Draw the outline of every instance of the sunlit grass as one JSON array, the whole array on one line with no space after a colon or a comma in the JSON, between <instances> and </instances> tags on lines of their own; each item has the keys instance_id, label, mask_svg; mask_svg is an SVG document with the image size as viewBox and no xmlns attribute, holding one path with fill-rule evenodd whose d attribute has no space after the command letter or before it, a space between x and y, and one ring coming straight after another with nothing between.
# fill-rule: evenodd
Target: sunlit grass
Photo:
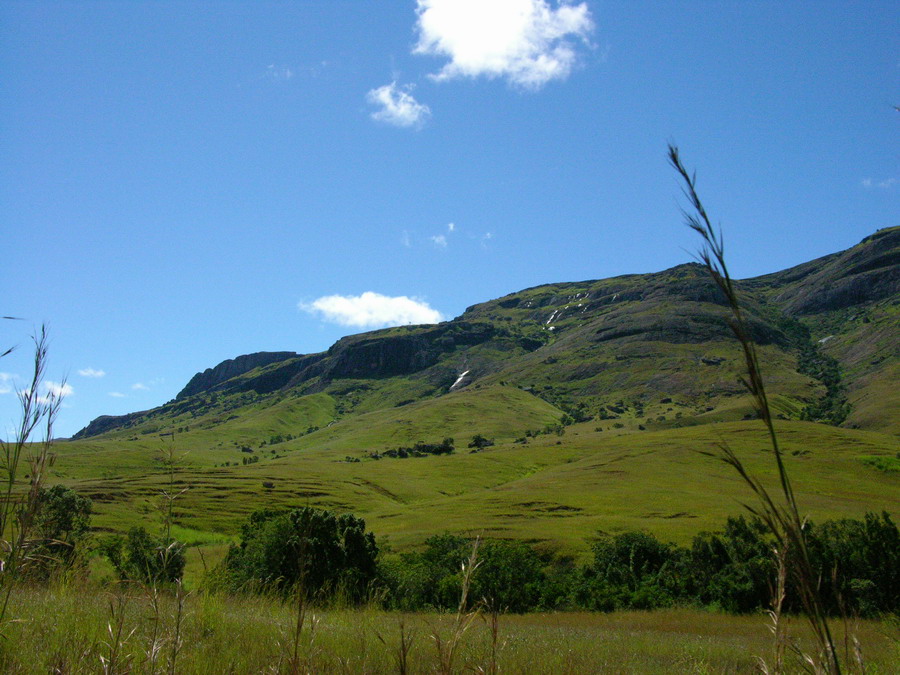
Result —
<instances>
[{"instance_id":1,"label":"sunlit grass","mask_svg":"<svg viewBox=\"0 0 900 675\"><path fill-rule=\"evenodd\" d=\"M753 673L756 655L768 656L772 640L761 616L732 616L685 609L650 612L528 614L501 616L497 650L500 673ZM43 589L23 589L16 594L13 612L18 619L4 645L0 668L6 673L100 673L100 659L110 653L110 601L118 593L124 594L124 636L120 651L135 672L146 672L154 617L145 592L138 587L100 589L72 585ZM292 642L293 608L269 597L233 597L195 593L188 598L184 616L183 647L178 656L177 673L251 673L284 671ZM394 657L399 643L400 618L413 637L409 658L411 673L435 672L439 659L431 635L438 631L449 631L454 616L431 614L400 615L373 609L316 609L303 632L300 648L305 671L324 673L356 672L397 673ZM864 621L852 626L863 646L868 673L893 673L900 662L897 626L884 622ZM491 634L488 621L478 618L463 638L457 664L460 672L478 672L490 662ZM160 622L164 655L173 630L175 603L169 596L161 604ZM803 644L811 644L798 619L794 630Z\"/></svg>"}]
</instances>

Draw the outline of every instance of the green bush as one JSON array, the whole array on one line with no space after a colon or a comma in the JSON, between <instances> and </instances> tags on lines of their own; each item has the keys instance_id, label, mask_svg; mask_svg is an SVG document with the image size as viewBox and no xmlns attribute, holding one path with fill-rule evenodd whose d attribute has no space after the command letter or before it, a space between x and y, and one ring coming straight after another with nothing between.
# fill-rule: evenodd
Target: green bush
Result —
<instances>
[{"instance_id":1,"label":"green bush","mask_svg":"<svg viewBox=\"0 0 900 675\"><path fill-rule=\"evenodd\" d=\"M691 574L687 581L693 596L702 604L719 607L732 613L747 612L770 606L771 590L776 570L773 555L773 544L768 529L759 519L746 519L741 516L728 518L723 532L702 533L694 538L690 553L690 566Z\"/></svg>"},{"instance_id":2,"label":"green bush","mask_svg":"<svg viewBox=\"0 0 900 675\"><path fill-rule=\"evenodd\" d=\"M680 570L683 551L673 545L661 542L652 535L640 532L627 532L615 536L603 535L593 546L593 562L583 571L583 581L578 591L578 602L587 608L608 611L623 609L647 609L672 605L680 594L681 584Z\"/></svg>"},{"instance_id":3,"label":"green bush","mask_svg":"<svg viewBox=\"0 0 900 675\"><path fill-rule=\"evenodd\" d=\"M490 609L519 613L525 612L538 607L541 597L541 590L544 583L543 564L535 551L525 543L498 540L485 542L479 549L478 554L479 565L473 577L470 596L473 600L482 602Z\"/></svg>"},{"instance_id":4,"label":"green bush","mask_svg":"<svg viewBox=\"0 0 900 675\"><path fill-rule=\"evenodd\" d=\"M174 582L182 577L186 561L184 544L175 540L168 540L150 535L143 526L130 529L125 537L117 536L108 537L101 542L100 550L110 561L120 578L152 584Z\"/></svg>"},{"instance_id":5,"label":"green bush","mask_svg":"<svg viewBox=\"0 0 900 675\"><path fill-rule=\"evenodd\" d=\"M835 613L857 613L866 617L888 612L900 613L900 532L887 513L883 512L880 516L868 512L863 520L848 520L828 521L819 526L810 526L810 559L819 576L824 598L828 599L829 610Z\"/></svg>"},{"instance_id":6,"label":"green bush","mask_svg":"<svg viewBox=\"0 0 900 675\"><path fill-rule=\"evenodd\" d=\"M330 511L305 507L289 511L265 509L254 512L243 527L240 544L230 549L224 562L224 578L229 586L236 588L254 586L285 591L298 587L310 598L325 599L341 591L349 601L356 602L366 598L376 577L377 546L373 534L365 532L365 521L350 514L338 515Z\"/></svg>"},{"instance_id":7,"label":"green bush","mask_svg":"<svg viewBox=\"0 0 900 675\"><path fill-rule=\"evenodd\" d=\"M62 485L56 485L48 489L41 488L38 493L36 513L34 523L36 535L41 539L41 559L47 561L50 566L59 564L68 565L74 561L77 551L77 547L85 538L89 531L92 508L91 500Z\"/></svg>"}]
</instances>

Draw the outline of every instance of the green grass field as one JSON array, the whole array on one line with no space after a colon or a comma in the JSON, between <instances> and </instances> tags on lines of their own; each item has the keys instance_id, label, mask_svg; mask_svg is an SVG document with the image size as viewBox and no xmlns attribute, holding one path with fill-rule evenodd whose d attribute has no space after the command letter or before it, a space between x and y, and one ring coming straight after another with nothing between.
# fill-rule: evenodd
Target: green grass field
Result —
<instances>
[{"instance_id":1,"label":"green grass field","mask_svg":"<svg viewBox=\"0 0 900 675\"><path fill-rule=\"evenodd\" d=\"M119 587L102 591L70 585L46 589L22 589L15 594L13 612L19 620L7 627L8 638L0 644L0 666L4 673L101 673L103 660L118 665L114 672L167 672L176 643L175 672L189 674L314 672L319 673L397 673L401 629L409 636L408 671L412 673L442 672L434 635L452 641L455 619L453 615L422 614L402 615L373 610L322 609L308 613L299 643L297 670L291 671L296 613L292 607L264 597L234 597L196 593L188 596L181 611L181 626L176 635L177 605L171 596L163 595L156 610L148 593L137 587ZM686 609L649 612L500 615L496 640L492 636L490 616L477 615L458 641L451 672L498 673L753 673L760 657L771 662L772 642L764 616L731 616ZM894 674L900 661L897 624L861 620L837 628L837 641L843 648L845 627L860 641L867 674L874 675ZM800 619L793 619L790 630L802 650L811 648L811 640ZM790 672L801 672L796 656L788 662Z\"/></svg>"},{"instance_id":2,"label":"green grass field","mask_svg":"<svg viewBox=\"0 0 900 675\"><path fill-rule=\"evenodd\" d=\"M539 434L523 440L527 430L536 431L556 422L559 412L543 400L517 388L500 386L464 391L416 403L326 421L333 413L333 399L325 394L282 400L210 429L202 417L173 438L134 433L58 444L54 477L94 499L94 526L101 531L123 531L132 525L157 523L159 494L170 478L159 459L160 449L171 442L182 459L174 477L176 489L185 491L176 501L176 534L216 560L251 511L265 506L292 507L310 504L364 517L370 529L397 552L419 545L430 535L446 531L525 540L553 553L581 557L597 532L648 531L665 540L684 544L700 531L720 528L728 516L739 514L749 496L745 485L731 469L707 455L725 442L739 452L751 470L774 481L774 464L761 423L754 420L676 426L674 414L641 432L635 416L571 425L561 434ZM900 473L888 470L898 455L897 439L887 434L785 420L778 425L800 506L813 521L861 516L867 511L887 511L896 518L900 512ZM372 460L370 453L422 441L437 442L449 435L457 440L454 455ZM260 439L313 425L322 428L282 443L261 445ZM496 445L474 454L465 446L476 432L496 440ZM191 551L191 570L197 569L199 553ZM744 410L747 402L735 397L734 410ZM730 418L719 409L710 415ZM241 460L260 458L247 466Z\"/></svg>"}]
</instances>

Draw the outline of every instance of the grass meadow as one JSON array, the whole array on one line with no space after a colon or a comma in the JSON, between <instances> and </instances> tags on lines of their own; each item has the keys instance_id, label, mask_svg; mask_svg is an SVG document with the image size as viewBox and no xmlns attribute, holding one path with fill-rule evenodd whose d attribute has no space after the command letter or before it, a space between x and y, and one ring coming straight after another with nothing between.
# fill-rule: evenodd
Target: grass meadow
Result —
<instances>
[{"instance_id":1,"label":"grass meadow","mask_svg":"<svg viewBox=\"0 0 900 675\"><path fill-rule=\"evenodd\" d=\"M720 529L727 517L742 512L747 488L731 468L703 454L724 441L741 453L750 469L774 485L777 481L765 432L755 419L654 431L602 428L595 422L567 426L564 436L540 435L523 444L497 433L497 444L473 455L464 445L479 426L470 426L468 435L457 433L457 453L445 456L372 460L365 457L367 450L414 443L416 439L439 440L446 428L423 428L387 439L383 427L405 428L402 408L377 428L379 441L350 447L352 435L337 437L341 424L277 446L276 458L268 447L256 450L259 462L241 466L242 453L230 439L224 447L208 446L192 432L176 436L175 446L184 460L174 476L178 489L187 488L175 504L175 537L191 545L191 560L202 569L197 547L213 558L236 537L242 522L257 508L315 506L364 517L369 530L398 552L417 548L430 535L449 532L528 541L554 554L582 557L598 532L648 531L665 541L686 544L700 531ZM895 459L898 449L896 439L886 434L794 421L780 421L777 425L803 513L815 521L861 516L869 510L900 516L900 473L878 469L877 461ZM59 443L50 481L63 483L94 500L92 524L99 531L125 531L132 526L158 522L159 495L169 477L157 459L164 440L149 438L131 442L121 439ZM459 415L463 416L468 397L458 395ZM354 464L343 461L348 454L362 459ZM221 466L226 457L233 465Z\"/></svg>"},{"instance_id":2,"label":"grass meadow","mask_svg":"<svg viewBox=\"0 0 900 675\"><path fill-rule=\"evenodd\" d=\"M757 673L758 657L768 660L773 648L766 616L732 616L684 608L651 612L585 613L539 613L520 615L397 614L373 609L307 609L299 639L296 643L297 608L269 597L190 593L180 604L172 593L156 596L139 586L113 585L105 590L72 582L51 587L18 588L10 612L16 620L7 626L0 664L3 673L183 673L187 674L264 673ZM896 673L900 667L900 632L896 623L860 621L849 624L850 638L844 641L845 626L837 625L837 643L848 650L847 663L855 662L853 637L858 638L866 673L873 675ZM790 631L802 649L812 648L812 641L800 618L793 620ZM789 672L802 672L799 660L788 656Z\"/></svg>"}]
</instances>

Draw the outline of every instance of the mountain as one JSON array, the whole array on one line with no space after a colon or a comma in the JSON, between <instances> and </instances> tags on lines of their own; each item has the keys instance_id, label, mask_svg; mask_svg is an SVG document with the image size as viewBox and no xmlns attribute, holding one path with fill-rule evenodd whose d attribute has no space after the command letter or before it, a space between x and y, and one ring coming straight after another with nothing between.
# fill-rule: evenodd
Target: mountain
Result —
<instances>
[{"instance_id":1,"label":"mountain","mask_svg":"<svg viewBox=\"0 0 900 675\"><path fill-rule=\"evenodd\" d=\"M74 436L76 440L121 430L178 427L189 418L227 410L232 420L244 406L322 392L335 398L339 417L435 398L458 390L510 385L535 395L576 420L624 417L639 419L654 428L742 418L750 411L737 378L743 367L726 322L723 298L700 264L686 264L658 273L535 287L468 308L459 318L435 325L398 327L345 337L321 354L301 355L291 352L258 353L233 358L194 376L176 398L158 409L117 417L100 417ZM782 416L807 419L820 400L831 397L833 411L817 411L829 421L861 428L898 431L895 387L898 364L898 299L900 292L900 228L886 228L854 247L777 273L738 282L753 337L760 346L771 391Z\"/></svg>"},{"instance_id":2,"label":"mountain","mask_svg":"<svg viewBox=\"0 0 900 675\"><path fill-rule=\"evenodd\" d=\"M119 531L153 520L160 493L178 487L175 535L203 552L191 565L213 564L253 509L310 504L359 515L397 551L420 545L428 536L447 530L523 539L560 556L587 555L589 540L599 531L643 530L684 543L699 531L717 528L747 500L746 487L730 469L704 455L727 443L763 479L774 479L767 438L738 379L743 372L742 354L727 324L728 309L701 265L684 264L658 273L538 286L469 307L459 318L434 325L397 327L344 337L323 353L301 355L288 351L243 355L196 374L174 400L152 410L97 418L67 442L57 444L53 477L93 499L95 529ZM900 515L900 403L895 382L900 381L900 227L880 230L852 248L779 272L736 283L755 340L798 501L812 519L859 517L868 509ZM179 458L174 475L165 454Z\"/></svg>"}]
</instances>

